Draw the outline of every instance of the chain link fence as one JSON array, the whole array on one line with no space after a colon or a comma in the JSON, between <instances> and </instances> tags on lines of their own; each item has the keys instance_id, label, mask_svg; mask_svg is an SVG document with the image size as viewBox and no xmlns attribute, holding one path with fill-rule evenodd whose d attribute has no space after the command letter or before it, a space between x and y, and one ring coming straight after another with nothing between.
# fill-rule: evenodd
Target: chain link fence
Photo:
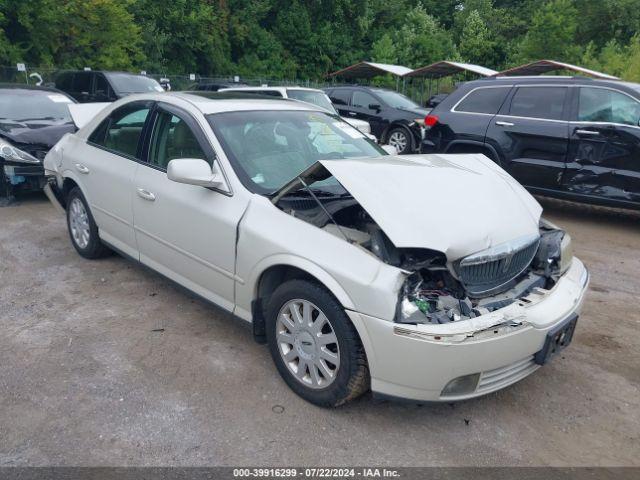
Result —
<instances>
[{"instance_id":1,"label":"chain link fence","mask_svg":"<svg viewBox=\"0 0 640 480\"><path fill-rule=\"evenodd\" d=\"M322 89L330 86L349 85L336 79L321 80L272 78L259 76L252 77L228 75L204 76L197 74L178 75L143 72L132 72L138 74L142 73L151 78L169 83L173 91L187 90L192 89L198 84L203 84L261 86L296 86ZM398 91L405 94L421 105L424 105L430 96L436 93L444 92L448 93L455 88L455 84L461 80L454 77L445 78L433 85L424 79L416 79L404 81L398 79L381 77L370 81L359 81L357 84L378 86ZM15 66L0 66L0 83L10 83L49 86L54 87L57 75L69 70L47 67L33 67L26 64L24 70L19 69Z\"/></svg>"}]
</instances>

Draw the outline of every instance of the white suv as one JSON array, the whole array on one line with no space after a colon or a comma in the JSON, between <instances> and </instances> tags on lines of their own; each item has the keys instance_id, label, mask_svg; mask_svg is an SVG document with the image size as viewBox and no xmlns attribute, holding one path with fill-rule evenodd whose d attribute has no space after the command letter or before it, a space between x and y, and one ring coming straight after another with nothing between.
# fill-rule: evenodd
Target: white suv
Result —
<instances>
[{"instance_id":1,"label":"white suv","mask_svg":"<svg viewBox=\"0 0 640 480\"><path fill-rule=\"evenodd\" d=\"M572 256L569 235L540 219L541 207L516 181L483 155L390 155L356 129L311 104L273 100L215 100L182 93L133 95L105 107L77 133L67 135L48 153L43 164L51 181L47 195L63 200L72 244L81 256L92 259L116 250L144 264L253 325L255 339L268 342L274 362L286 383L303 398L322 406L338 406L371 388L376 394L417 400L450 401L470 398L498 390L527 376L570 342L587 288L588 274L581 261Z\"/></svg>"},{"instance_id":2,"label":"white suv","mask_svg":"<svg viewBox=\"0 0 640 480\"><path fill-rule=\"evenodd\" d=\"M219 92L232 92L232 91L272 96L291 99L308 103L315 105L339 116L339 114L324 91L316 89L299 87L286 87L265 86L261 87L233 87L220 89ZM364 120L344 117L340 117L345 121L362 132L370 136L371 139L375 141L375 137L371 134L371 128L369 123Z\"/></svg>"}]
</instances>

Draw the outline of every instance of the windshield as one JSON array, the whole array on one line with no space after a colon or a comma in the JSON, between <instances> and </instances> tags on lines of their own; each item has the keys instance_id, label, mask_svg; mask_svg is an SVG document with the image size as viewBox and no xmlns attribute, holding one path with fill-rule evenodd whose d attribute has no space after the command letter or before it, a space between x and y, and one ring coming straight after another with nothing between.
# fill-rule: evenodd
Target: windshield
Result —
<instances>
[{"instance_id":1,"label":"windshield","mask_svg":"<svg viewBox=\"0 0 640 480\"><path fill-rule=\"evenodd\" d=\"M115 90L119 93L137 93L158 92L162 92L164 91L159 83L155 80L145 76L122 73L106 73Z\"/></svg>"},{"instance_id":2,"label":"windshield","mask_svg":"<svg viewBox=\"0 0 640 480\"><path fill-rule=\"evenodd\" d=\"M399 93L385 90L375 90L375 94L381 98L386 104L393 108L402 108L409 109L420 108L418 104L417 104L407 97Z\"/></svg>"},{"instance_id":3,"label":"windshield","mask_svg":"<svg viewBox=\"0 0 640 480\"><path fill-rule=\"evenodd\" d=\"M207 116L209 122L221 143L239 178L248 189L254 193L267 194L273 193L293 179L301 172L319 160L326 159L339 159L361 157L380 157L387 153L360 132L343 121L339 117L321 112L299 111L243 111L212 114ZM320 188L324 190L345 192L332 177L324 181L315 183L314 188Z\"/></svg>"},{"instance_id":4,"label":"windshield","mask_svg":"<svg viewBox=\"0 0 640 480\"><path fill-rule=\"evenodd\" d=\"M42 91L26 89L4 89L0 91L0 118L16 121L39 120L61 120L71 122L72 120L67 105L74 102L67 96L53 91Z\"/></svg>"},{"instance_id":5,"label":"windshield","mask_svg":"<svg viewBox=\"0 0 640 480\"><path fill-rule=\"evenodd\" d=\"M289 98L309 103L320 107L333 113L337 113L335 109L327 96L323 92L307 90L293 89L287 89L287 93Z\"/></svg>"}]
</instances>

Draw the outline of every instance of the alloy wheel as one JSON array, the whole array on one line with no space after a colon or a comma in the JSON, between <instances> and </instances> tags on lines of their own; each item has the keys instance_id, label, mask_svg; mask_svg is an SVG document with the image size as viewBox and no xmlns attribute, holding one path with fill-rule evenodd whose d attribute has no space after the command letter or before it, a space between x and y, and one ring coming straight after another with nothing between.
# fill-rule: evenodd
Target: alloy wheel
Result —
<instances>
[{"instance_id":1,"label":"alloy wheel","mask_svg":"<svg viewBox=\"0 0 640 480\"><path fill-rule=\"evenodd\" d=\"M312 389L321 389L327 387L335 380L340 364L340 353L337 338L334 329L326 315L315 305L307 300L299 299L293 299L284 304L278 315L276 323L276 338L278 349L283 361L287 368L299 382Z\"/></svg>"},{"instance_id":2,"label":"alloy wheel","mask_svg":"<svg viewBox=\"0 0 640 480\"><path fill-rule=\"evenodd\" d=\"M388 143L396 148L398 152L404 152L407 147L408 141L407 135L403 131L396 130L390 135Z\"/></svg>"},{"instance_id":3,"label":"alloy wheel","mask_svg":"<svg viewBox=\"0 0 640 480\"><path fill-rule=\"evenodd\" d=\"M74 241L79 248L84 249L88 246L90 238L90 230L88 214L81 200L76 197L71 202L69 206L69 224L72 236Z\"/></svg>"}]
</instances>

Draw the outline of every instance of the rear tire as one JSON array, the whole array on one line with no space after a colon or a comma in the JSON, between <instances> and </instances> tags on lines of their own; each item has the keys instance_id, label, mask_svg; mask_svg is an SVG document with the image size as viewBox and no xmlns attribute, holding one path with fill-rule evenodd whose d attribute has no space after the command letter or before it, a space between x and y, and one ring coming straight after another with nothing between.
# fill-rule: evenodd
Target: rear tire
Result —
<instances>
[{"instance_id":1,"label":"rear tire","mask_svg":"<svg viewBox=\"0 0 640 480\"><path fill-rule=\"evenodd\" d=\"M387 139L388 144L394 146L398 152L398 154L410 154L413 150L413 140L412 135L409 130L403 127L395 127L388 132Z\"/></svg>"},{"instance_id":2,"label":"rear tire","mask_svg":"<svg viewBox=\"0 0 640 480\"><path fill-rule=\"evenodd\" d=\"M78 187L74 187L69 193L66 200L67 225L71 240L71 242L78 253L83 257L89 259L98 259L109 255L113 252L101 242L98 232L98 228L92 215L87 202L81 191Z\"/></svg>"},{"instance_id":3,"label":"rear tire","mask_svg":"<svg viewBox=\"0 0 640 480\"><path fill-rule=\"evenodd\" d=\"M279 286L269 300L266 319L266 334L271 355L282 378L295 393L313 404L324 407L336 407L358 397L369 389L370 381L368 365L364 349L356 330L341 306L328 291L316 284L305 280L291 280Z\"/></svg>"}]
</instances>

